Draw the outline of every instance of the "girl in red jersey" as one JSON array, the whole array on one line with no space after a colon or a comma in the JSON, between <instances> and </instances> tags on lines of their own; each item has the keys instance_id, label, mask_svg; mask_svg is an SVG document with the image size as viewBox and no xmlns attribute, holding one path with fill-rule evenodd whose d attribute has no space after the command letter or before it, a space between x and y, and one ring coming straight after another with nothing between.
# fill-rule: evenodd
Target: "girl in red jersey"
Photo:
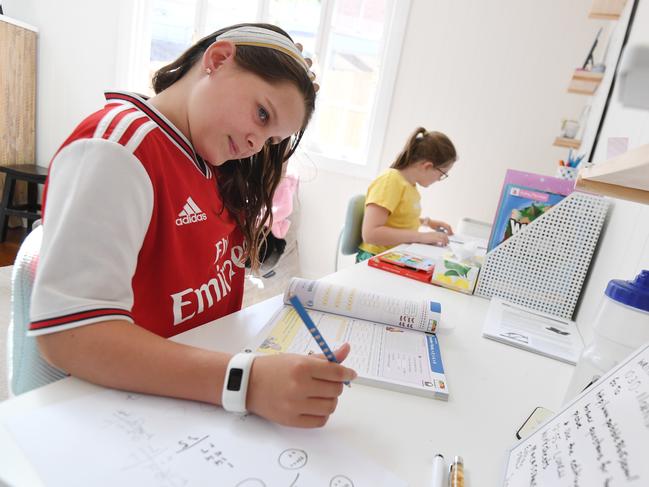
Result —
<instances>
[{"instance_id":1,"label":"girl in red jersey","mask_svg":"<svg viewBox=\"0 0 649 487\"><path fill-rule=\"evenodd\" d=\"M156 95L149 99L130 93L108 92L106 106L82 122L54 156L44 194L43 239L32 299L30 335L37 336L41 353L53 365L70 374L104 386L221 404L230 411L254 413L281 424L304 427L322 426L335 409L344 382L356 376L351 369L319 359L288 354L255 358L248 354L231 355L178 344L164 339L240 309L245 262L248 257L256 268L259 247L271 217L272 196L280 180L283 163L294 153L315 107L315 89L308 63L285 31L268 24L243 24L223 29L197 42L175 61L157 72L152 82ZM335 353L340 362L350 353L348 344Z\"/></svg>"}]
</instances>

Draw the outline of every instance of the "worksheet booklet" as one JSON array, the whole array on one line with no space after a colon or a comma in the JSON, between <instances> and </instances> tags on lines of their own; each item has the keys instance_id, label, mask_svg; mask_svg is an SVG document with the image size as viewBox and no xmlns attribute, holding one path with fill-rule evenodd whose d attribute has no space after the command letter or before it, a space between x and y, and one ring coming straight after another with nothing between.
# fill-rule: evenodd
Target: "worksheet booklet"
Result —
<instances>
[{"instance_id":1,"label":"worksheet booklet","mask_svg":"<svg viewBox=\"0 0 649 487\"><path fill-rule=\"evenodd\" d=\"M448 390L437 337L434 333L440 319L441 307L439 303L428 300L403 299L325 282L293 278L284 296L285 305L277 311L249 348L258 354L296 353L306 355L322 353L320 349L304 324L288 301L290 296L297 295L305 307L309 309L309 314L330 347L334 350L347 341L351 346L351 351L344 363L358 373L357 383L428 397L448 400Z\"/></svg>"},{"instance_id":2,"label":"worksheet booklet","mask_svg":"<svg viewBox=\"0 0 649 487\"><path fill-rule=\"evenodd\" d=\"M649 486L649 464L648 460L649 440L649 344L645 344L631 354L621 363L572 400L560 411L527 437L515 445L507 452L503 486L508 487L542 487Z\"/></svg>"},{"instance_id":3,"label":"worksheet booklet","mask_svg":"<svg viewBox=\"0 0 649 487\"><path fill-rule=\"evenodd\" d=\"M548 314L528 309L516 304L510 303L495 297L491 299L483 330L483 336L504 343L575 365L583 348L583 341L574 321L556 317Z\"/></svg>"}]
</instances>

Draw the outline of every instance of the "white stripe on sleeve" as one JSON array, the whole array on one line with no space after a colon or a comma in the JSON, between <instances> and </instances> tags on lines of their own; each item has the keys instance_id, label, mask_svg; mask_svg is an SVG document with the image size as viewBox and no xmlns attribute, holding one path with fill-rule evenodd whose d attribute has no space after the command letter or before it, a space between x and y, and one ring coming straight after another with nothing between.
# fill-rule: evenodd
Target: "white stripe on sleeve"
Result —
<instances>
[{"instance_id":1,"label":"white stripe on sleeve","mask_svg":"<svg viewBox=\"0 0 649 487\"><path fill-rule=\"evenodd\" d=\"M31 321L50 319L84 311L107 308L130 310L133 304L131 281L137 264L137 260L153 211L153 187L146 171L139 160L123 146L103 139L85 139L75 141L62 149L52 162L49 178L43 228L43 240L31 303Z\"/></svg>"}]
</instances>

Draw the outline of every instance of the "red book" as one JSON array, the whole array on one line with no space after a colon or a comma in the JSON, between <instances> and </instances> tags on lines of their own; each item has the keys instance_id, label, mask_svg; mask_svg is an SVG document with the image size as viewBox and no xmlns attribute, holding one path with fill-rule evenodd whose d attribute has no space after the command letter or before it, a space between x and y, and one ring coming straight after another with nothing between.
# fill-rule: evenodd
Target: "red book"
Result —
<instances>
[{"instance_id":1,"label":"red book","mask_svg":"<svg viewBox=\"0 0 649 487\"><path fill-rule=\"evenodd\" d=\"M418 270L389 263L381 260L377 255L368 259L368 265L376 268L424 282L431 283L434 268L429 271Z\"/></svg>"}]
</instances>

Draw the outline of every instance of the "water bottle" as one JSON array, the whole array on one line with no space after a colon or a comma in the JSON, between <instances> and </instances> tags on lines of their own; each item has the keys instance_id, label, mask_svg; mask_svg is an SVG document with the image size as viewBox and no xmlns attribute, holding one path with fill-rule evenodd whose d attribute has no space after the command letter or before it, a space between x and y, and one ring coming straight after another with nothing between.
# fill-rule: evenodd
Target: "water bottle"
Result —
<instances>
[{"instance_id":1,"label":"water bottle","mask_svg":"<svg viewBox=\"0 0 649 487\"><path fill-rule=\"evenodd\" d=\"M594 322L592 342L582 351L566 395L565 402L570 401L645 342L649 341L649 270L642 270L633 281L613 280L609 282Z\"/></svg>"}]
</instances>

